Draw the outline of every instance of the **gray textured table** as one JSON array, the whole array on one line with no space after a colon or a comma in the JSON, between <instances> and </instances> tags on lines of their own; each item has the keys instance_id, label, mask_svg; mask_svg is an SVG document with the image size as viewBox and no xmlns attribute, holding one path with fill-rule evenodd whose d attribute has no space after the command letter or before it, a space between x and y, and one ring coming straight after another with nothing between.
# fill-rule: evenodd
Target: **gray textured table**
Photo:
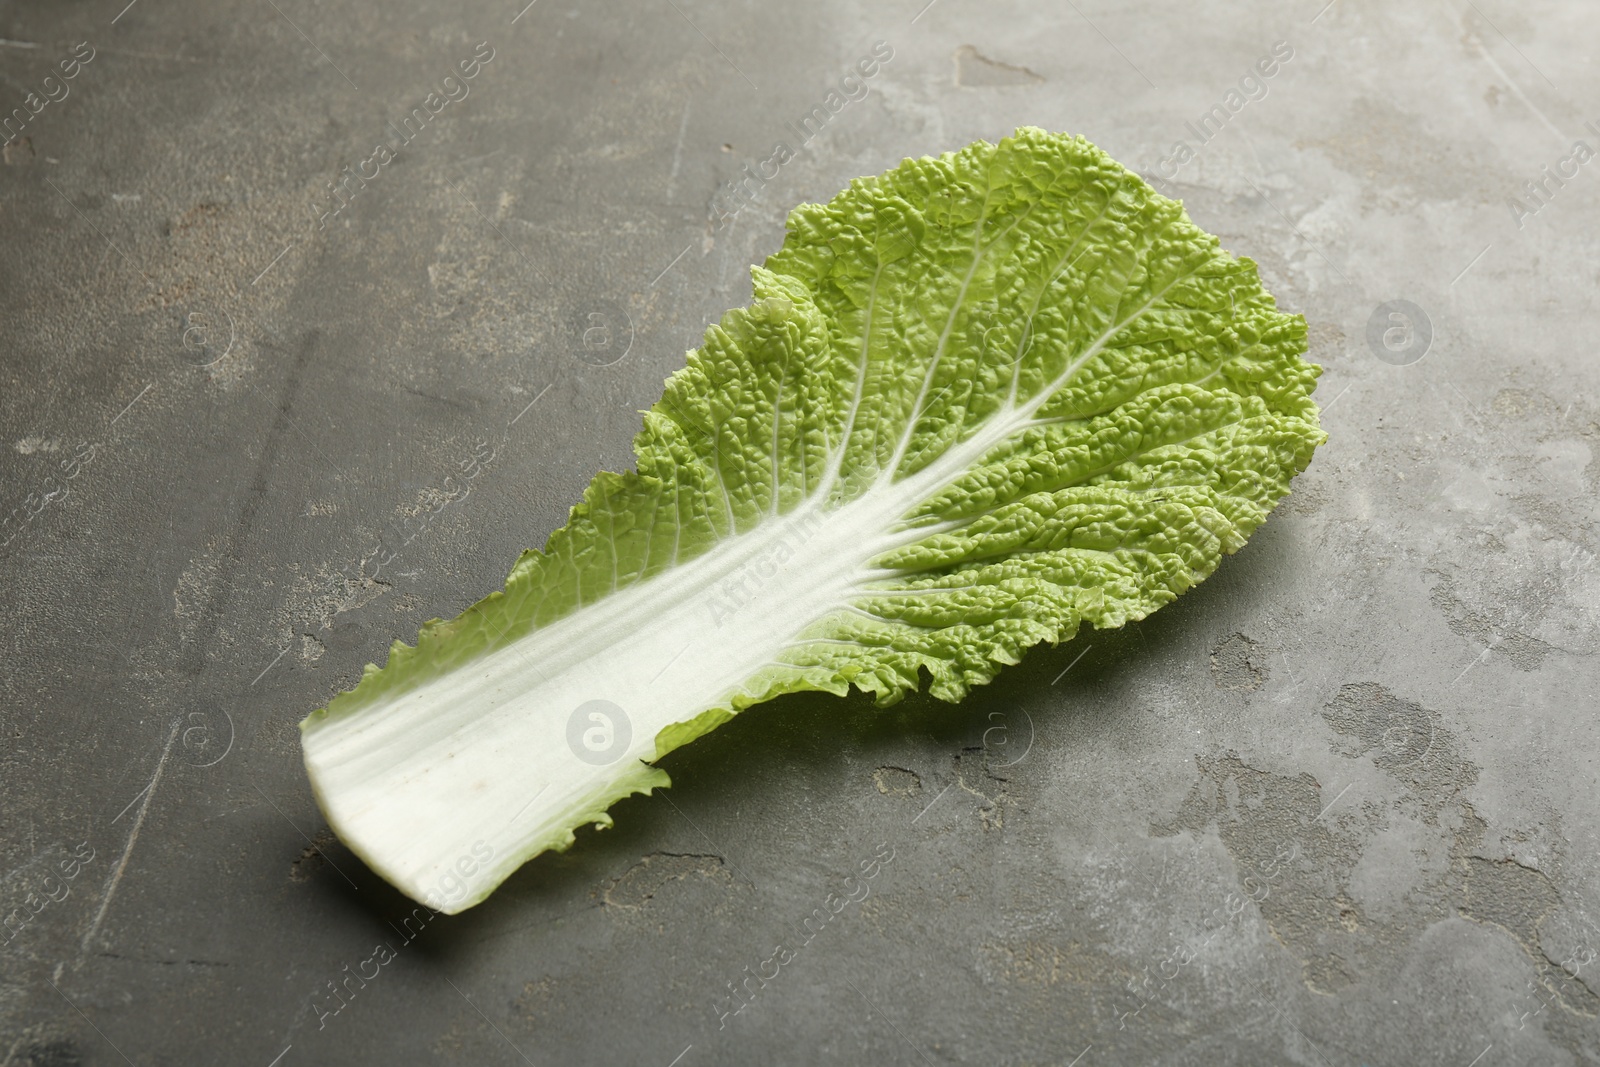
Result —
<instances>
[{"instance_id":1,"label":"gray textured table","mask_svg":"<svg viewBox=\"0 0 1600 1067\"><path fill-rule=\"evenodd\" d=\"M0 808L0 1064L699 1064L804 1063L1471 1065L1600 1063L1600 878L1596 810L1596 281L1600 166L1572 141L1600 147L1599 15L1578 0L1199 4L739 4L723 2L372 4L97 2L0 5L0 100L11 119L0 172L0 538L5 620ZM401 936L406 904L327 834L299 765L296 723L399 639L498 586L519 549L541 544L596 469L625 465L638 417L709 321L749 298L747 266L778 247L786 208L897 163L1023 124L1083 133L1176 196L1309 322L1330 440L1275 517L1212 579L1140 626L1039 650L958 708L917 697L881 714L860 699L788 698L758 709L666 760L676 788L618 805L616 828L529 864L481 907ZM874 79L724 227L707 224L723 185L762 160L879 40L894 52ZM870 856L888 856L870 896L840 913L741 1012L723 1017L730 985ZM329 993L383 942L394 954L345 1001ZM460 61L477 76L406 124ZM347 204L329 190L347 166L371 176ZM397 539L404 549L374 580L360 561ZM467 498L441 502L466 463L476 472Z\"/></svg>"}]
</instances>

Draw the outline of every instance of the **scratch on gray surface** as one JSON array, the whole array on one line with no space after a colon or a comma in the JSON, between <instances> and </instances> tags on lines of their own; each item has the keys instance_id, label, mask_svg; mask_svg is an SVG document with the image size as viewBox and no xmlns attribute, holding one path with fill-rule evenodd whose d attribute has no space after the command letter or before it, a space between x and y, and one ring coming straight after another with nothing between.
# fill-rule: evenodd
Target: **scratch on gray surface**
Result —
<instances>
[{"instance_id":1,"label":"scratch on gray surface","mask_svg":"<svg viewBox=\"0 0 1600 1067\"><path fill-rule=\"evenodd\" d=\"M270 271L283 256L293 247L292 241L291 244L287 245L252 281L246 288L251 287L255 284Z\"/></svg>"},{"instance_id":2,"label":"scratch on gray surface","mask_svg":"<svg viewBox=\"0 0 1600 1067\"><path fill-rule=\"evenodd\" d=\"M51 986L73 1009L81 1017L116 1051L119 1056L132 1067L133 1063L110 1038L105 1035L100 1029L59 987L55 982L51 981Z\"/></svg>"},{"instance_id":3,"label":"scratch on gray surface","mask_svg":"<svg viewBox=\"0 0 1600 1067\"><path fill-rule=\"evenodd\" d=\"M517 421L531 409L546 392L552 387L553 383L548 383L522 410L518 415L508 422L507 427L508 430Z\"/></svg>"},{"instance_id":4,"label":"scratch on gray surface","mask_svg":"<svg viewBox=\"0 0 1600 1067\"><path fill-rule=\"evenodd\" d=\"M716 845L703 830L680 809L665 792L658 792L652 795L659 795L709 844L717 855L722 858L723 863L742 877L755 889L755 882L727 858L727 852Z\"/></svg>"},{"instance_id":5,"label":"scratch on gray surface","mask_svg":"<svg viewBox=\"0 0 1600 1067\"><path fill-rule=\"evenodd\" d=\"M532 1067L532 1062L504 1033L468 996L452 981L446 976L445 981L462 996L462 997L507 1044L527 1063Z\"/></svg>"},{"instance_id":6,"label":"scratch on gray surface","mask_svg":"<svg viewBox=\"0 0 1600 1067\"><path fill-rule=\"evenodd\" d=\"M1472 34L1472 42L1477 48L1478 52L1508 86L1517 99L1543 123L1551 132L1565 143L1567 139L1565 134L1536 106L1493 56L1477 34Z\"/></svg>"},{"instance_id":7,"label":"scratch on gray surface","mask_svg":"<svg viewBox=\"0 0 1600 1067\"><path fill-rule=\"evenodd\" d=\"M1452 288L1475 265L1493 248L1492 243L1485 246L1483 250L1479 252L1465 268L1457 274L1450 284Z\"/></svg>"},{"instance_id":8,"label":"scratch on gray surface","mask_svg":"<svg viewBox=\"0 0 1600 1067\"><path fill-rule=\"evenodd\" d=\"M296 24L292 22L272 0L268 0L269 5L315 50L328 62L353 89L359 92L359 87L328 57L326 53L309 38Z\"/></svg>"},{"instance_id":9,"label":"scratch on gray surface","mask_svg":"<svg viewBox=\"0 0 1600 1067\"><path fill-rule=\"evenodd\" d=\"M289 646L286 646L256 677L250 684L251 688L264 677L267 672L277 663L288 650Z\"/></svg>"},{"instance_id":10,"label":"scratch on gray surface","mask_svg":"<svg viewBox=\"0 0 1600 1067\"><path fill-rule=\"evenodd\" d=\"M321 847L309 836L304 833L282 810L274 801L257 786L251 786L263 797L284 820L302 836L311 847L320 851ZM345 880L354 889L359 890L355 883L336 865L330 857L323 853L323 857Z\"/></svg>"},{"instance_id":11,"label":"scratch on gray surface","mask_svg":"<svg viewBox=\"0 0 1600 1067\"><path fill-rule=\"evenodd\" d=\"M672 0L668 0L668 3L692 29L704 39L753 90L759 92L760 90L728 56L725 52L710 39Z\"/></svg>"},{"instance_id":12,"label":"scratch on gray surface","mask_svg":"<svg viewBox=\"0 0 1600 1067\"><path fill-rule=\"evenodd\" d=\"M460 188L447 177L440 175L441 179L469 205L479 217L497 233L518 255L527 266L532 266L522 249L514 242L491 220L478 207ZM536 277L540 273L535 269Z\"/></svg>"},{"instance_id":13,"label":"scratch on gray surface","mask_svg":"<svg viewBox=\"0 0 1600 1067\"><path fill-rule=\"evenodd\" d=\"M1243 126L1236 125L1232 128L1237 132L1240 139L1244 142L1254 161L1257 173L1262 174L1264 178L1269 172L1262 159L1256 147L1253 139L1249 137ZM1230 292L1230 321L1235 317L1236 310L1233 304L1232 294Z\"/></svg>"},{"instance_id":14,"label":"scratch on gray surface","mask_svg":"<svg viewBox=\"0 0 1600 1067\"><path fill-rule=\"evenodd\" d=\"M459 160L456 165L463 168L471 164L485 160L501 154L504 150L503 146L483 154Z\"/></svg>"},{"instance_id":15,"label":"scratch on gray surface","mask_svg":"<svg viewBox=\"0 0 1600 1067\"><path fill-rule=\"evenodd\" d=\"M952 782L943 789L934 799L930 804L925 807L921 813L912 820L913 825L931 809L949 790L955 783Z\"/></svg>"},{"instance_id":16,"label":"scratch on gray surface","mask_svg":"<svg viewBox=\"0 0 1600 1067\"><path fill-rule=\"evenodd\" d=\"M120 812L110 821L113 826L124 815L149 792L151 784L147 783L146 787L140 790Z\"/></svg>"},{"instance_id":17,"label":"scratch on gray surface","mask_svg":"<svg viewBox=\"0 0 1600 1067\"><path fill-rule=\"evenodd\" d=\"M154 383L147 384L134 399L119 412L111 421L112 426L135 405L150 389Z\"/></svg>"},{"instance_id":18,"label":"scratch on gray surface","mask_svg":"<svg viewBox=\"0 0 1600 1067\"><path fill-rule=\"evenodd\" d=\"M677 178L680 170L682 153L692 104L692 97L686 99L675 148L667 185L666 196L667 202L671 202Z\"/></svg>"},{"instance_id":19,"label":"scratch on gray surface","mask_svg":"<svg viewBox=\"0 0 1600 1067\"><path fill-rule=\"evenodd\" d=\"M113 898L115 891L123 876L172 749L179 732L182 720L175 720L160 759L150 782L144 791L144 800L136 816L123 852L106 885L100 906L79 947L85 952L101 926Z\"/></svg>"},{"instance_id":20,"label":"scratch on gray surface","mask_svg":"<svg viewBox=\"0 0 1600 1067\"><path fill-rule=\"evenodd\" d=\"M1323 415L1346 394L1352 388L1354 383L1351 382L1332 400L1322 407L1321 412Z\"/></svg>"},{"instance_id":21,"label":"scratch on gray surface","mask_svg":"<svg viewBox=\"0 0 1600 1067\"><path fill-rule=\"evenodd\" d=\"M908 1038L893 1021L884 1013L853 983L847 978L843 978L847 985L860 996L870 1009L879 1015L909 1047L913 1049L923 1061L932 1067L932 1062L921 1049Z\"/></svg>"},{"instance_id":22,"label":"scratch on gray surface","mask_svg":"<svg viewBox=\"0 0 1600 1067\"><path fill-rule=\"evenodd\" d=\"M1500 38L1528 64L1546 83L1553 91L1558 87L1545 75L1542 69L1537 66L1491 21L1486 13L1472 0L1467 0L1468 4Z\"/></svg>"},{"instance_id":23,"label":"scratch on gray surface","mask_svg":"<svg viewBox=\"0 0 1600 1067\"><path fill-rule=\"evenodd\" d=\"M1245 175L1246 181L1258 195L1290 228L1306 245L1314 251L1347 282L1351 281L1332 259L1305 235L1288 215L1281 210L1254 181Z\"/></svg>"},{"instance_id":24,"label":"scratch on gray surface","mask_svg":"<svg viewBox=\"0 0 1600 1067\"><path fill-rule=\"evenodd\" d=\"M1065 668L1052 680L1051 685L1056 684L1080 660L1093 648L1093 644L1083 649Z\"/></svg>"},{"instance_id":25,"label":"scratch on gray surface","mask_svg":"<svg viewBox=\"0 0 1600 1067\"><path fill-rule=\"evenodd\" d=\"M1481 420L1479 417L1477 408L1467 396L1457 387L1453 383L1445 382L1463 401L1468 411L1481 426Z\"/></svg>"},{"instance_id":26,"label":"scratch on gray surface","mask_svg":"<svg viewBox=\"0 0 1600 1067\"><path fill-rule=\"evenodd\" d=\"M1124 62L1144 80L1150 88L1155 89L1154 83L1148 78L1140 68L1136 66L1118 46L1092 22L1072 0L1068 0L1068 4L1090 28L1094 30L1098 36L1122 58Z\"/></svg>"},{"instance_id":27,"label":"scratch on gray surface","mask_svg":"<svg viewBox=\"0 0 1600 1067\"><path fill-rule=\"evenodd\" d=\"M1495 647L1501 642L1498 638L1488 646L1477 656L1454 678L1450 684L1452 686L1459 682L1465 675L1476 666L1485 661L1492 652Z\"/></svg>"},{"instance_id":28,"label":"scratch on gray surface","mask_svg":"<svg viewBox=\"0 0 1600 1067\"><path fill-rule=\"evenodd\" d=\"M649 283L649 287L652 287L686 255L693 248L692 241L678 256Z\"/></svg>"},{"instance_id":29,"label":"scratch on gray surface","mask_svg":"<svg viewBox=\"0 0 1600 1067\"><path fill-rule=\"evenodd\" d=\"M215 64L215 60L197 56L183 56L176 52L171 55L124 49L100 48L97 53L129 57L164 62L178 62L196 64Z\"/></svg>"},{"instance_id":30,"label":"scratch on gray surface","mask_svg":"<svg viewBox=\"0 0 1600 1067\"><path fill-rule=\"evenodd\" d=\"M1353 786L1355 782L1351 782L1325 807L1322 810L1313 822L1320 821L1332 808Z\"/></svg>"},{"instance_id":31,"label":"scratch on gray surface","mask_svg":"<svg viewBox=\"0 0 1600 1067\"><path fill-rule=\"evenodd\" d=\"M1286 689L1274 699L1279 703L1286 703L1293 693L1303 686L1304 682L1296 677L1293 671L1292 666L1286 654L1280 650L1280 658L1284 660L1286 673L1293 685ZM1345 392L1351 387L1347 386ZM1322 410L1326 412L1326 406ZM1344 391L1339 395L1342 396Z\"/></svg>"}]
</instances>

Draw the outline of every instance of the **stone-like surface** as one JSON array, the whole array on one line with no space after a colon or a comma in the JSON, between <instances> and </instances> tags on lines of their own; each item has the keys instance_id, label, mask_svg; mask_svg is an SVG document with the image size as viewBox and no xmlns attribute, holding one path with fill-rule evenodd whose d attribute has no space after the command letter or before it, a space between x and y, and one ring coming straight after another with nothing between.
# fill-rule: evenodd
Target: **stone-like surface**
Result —
<instances>
[{"instance_id":1,"label":"stone-like surface","mask_svg":"<svg viewBox=\"0 0 1600 1067\"><path fill-rule=\"evenodd\" d=\"M1600 147L1595 13L1584 4L1030 5L661 4L276 5L115 2L0 9L0 101L17 134L0 153L0 531L7 651L0 676L0 1063L852 1063L1557 1064L1600 1063L1600 833L1596 798L1596 292L1600 162L1577 162L1573 140ZM1022 124L1082 132L1184 202L1310 324L1330 439L1274 518L1214 578L1139 626L1037 651L959 707L795 697L756 709L666 760L675 789L617 806L617 828L530 864L484 905L454 919L417 914L325 835L299 765L295 723L429 617L451 615L500 582L519 548L542 542L595 469L620 465L639 416L708 321L748 298L746 266L778 247L785 210L912 155L939 152ZM719 185L761 165L880 39L895 55L728 223ZM385 163L373 151L483 40L494 58ZM340 213L328 187L346 166L377 173ZM70 81L45 81L82 41L94 51ZM1191 128L1215 105L1228 120L1205 144ZM1242 82L1281 40L1293 56Z\"/></svg>"}]
</instances>

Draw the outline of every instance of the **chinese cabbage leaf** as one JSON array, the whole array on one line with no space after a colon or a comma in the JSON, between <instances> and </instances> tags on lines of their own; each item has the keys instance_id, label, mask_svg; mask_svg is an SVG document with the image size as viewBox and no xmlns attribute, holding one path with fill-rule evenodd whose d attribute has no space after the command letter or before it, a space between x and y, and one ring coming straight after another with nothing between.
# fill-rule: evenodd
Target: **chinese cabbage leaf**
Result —
<instances>
[{"instance_id":1,"label":"chinese cabbage leaf","mask_svg":"<svg viewBox=\"0 0 1600 1067\"><path fill-rule=\"evenodd\" d=\"M447 622L436 620L302 724L305 765L330 827L376 871L410 896L452 913L478 902L530 856L571 845L576 826L611 824L606 810L621 797L670 784L654 761L757 703L799 690L865 691L887 706L928 679L933 696L956 702L1035 644L1143 618L1206 577L1263 522L1324 439L1310 394L1320 369L1303 361L1305 321L1279 311L1248 259L1234 259L1169 200L1084 139L1030 129L854 181L830 202L796 207L782 249L752 272L754 299L713 326L643 419L635 471L599 474L542 551L525 551L499 591Z\"/></svg>"}]
</instances>

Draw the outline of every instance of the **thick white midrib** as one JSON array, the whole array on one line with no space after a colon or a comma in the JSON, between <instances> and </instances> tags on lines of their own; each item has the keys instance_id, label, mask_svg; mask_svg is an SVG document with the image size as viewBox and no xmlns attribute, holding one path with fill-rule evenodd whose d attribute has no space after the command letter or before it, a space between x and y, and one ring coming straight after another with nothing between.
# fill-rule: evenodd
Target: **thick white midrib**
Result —
<instances>
[{"instance_id":1,"label":"thick white midrib","mask_svg":"<svg viewBox=\"0 0 1600 1067\"><path fill-rule=\"evenodd\" d=\"M850 571L864 570L866 562L905 541L888 533L905 513L966 470L1010 430L1004 425L951 448L913 477L879 487L830 512L821 512L820 494L808 506L724 541L689 562L606 596L475 661L395 697L386 704L343 713L315 725L307 734L324 757L354 766L381 766L391 761L390 746L414 753L447 744L499 690L528 691L555 683L562 675L587 666L606 646L636 638L642 629L661 630L668 619L692 605L691 636L702 640L713 621L710 600L720 582L775 549L780 541L805 543L784 569L798 572L807 545L831 541L820 533L806 537L807 526L847 530L850 541L839 556L831 548L827 560L853 560ZM649 666L652 674L668 669L666 681L681 672L668 662L690 643L688 639ZM406 711L411 708L437 706L447 700L461 711L430 714L417 722ZM760 612L754 601L738 611L735 629ZM932 532L924 527L910 533L913 540Z\"/></svg>"},{"instance_id":2,"label":"thick white midrib","mask_svg":"<svg viewBox=\"0 0 1600 1067\"><path fill-rule=\"evenodd\" d=\"M521 862L531 846L571 827L622 774L655 756L655 738L664 728L726 704L742 685L793 647L802 632L888 575L870 566L872 559L922 533L897 531L899 517L970 466L1005 430L1000 425L954 448L916 475L879 488L823 515L786 563L722 629L715 630L705 593L655 611L665 598L645 586L681 587L687 582L662 576L590 605L584 627L554 624L387 703L314 725L304 737L307 766L331 822L346 840L396 884L420 897L473 841L483 840L496 850L495 881ZM632 738L625 756L602 768L580 762L566 745L566 722L573 709L594 698L620 706L631 720ZM730 573L728 559L758 559L795 525L793 512L787 522L766 524L684 565L708 591L714 578ZM580 630L591 636L612 635L623 649L609 659L605 649L574 650L570 635Z\"/></svg>"},{"instance_id":3,"label":"thick white midrib","mask_svg":"<svg viewBox=\"0 0 1600 1067\"><path fill-rule=\"evenodd\" d=\"M449 684L453 676L467 671L486 680L508 675L524 683L524 688L551 679L592 655L596 644L615 638L619 621L654 617L733 574L772 547L792 525L793 515L781 522L764 524L747 534L727 538L695 558L591 602L485 656L437 678L388 702L392 706L414 700L427 701L428 689ZM397 741L410 750L455 730L456 724L420 726L402 721L403 717L374 706L338 714L312 728L329 754L340 754L348 747L352 759L369 750L377 760L384 745Z\"/></svg>"}]
</instances>

